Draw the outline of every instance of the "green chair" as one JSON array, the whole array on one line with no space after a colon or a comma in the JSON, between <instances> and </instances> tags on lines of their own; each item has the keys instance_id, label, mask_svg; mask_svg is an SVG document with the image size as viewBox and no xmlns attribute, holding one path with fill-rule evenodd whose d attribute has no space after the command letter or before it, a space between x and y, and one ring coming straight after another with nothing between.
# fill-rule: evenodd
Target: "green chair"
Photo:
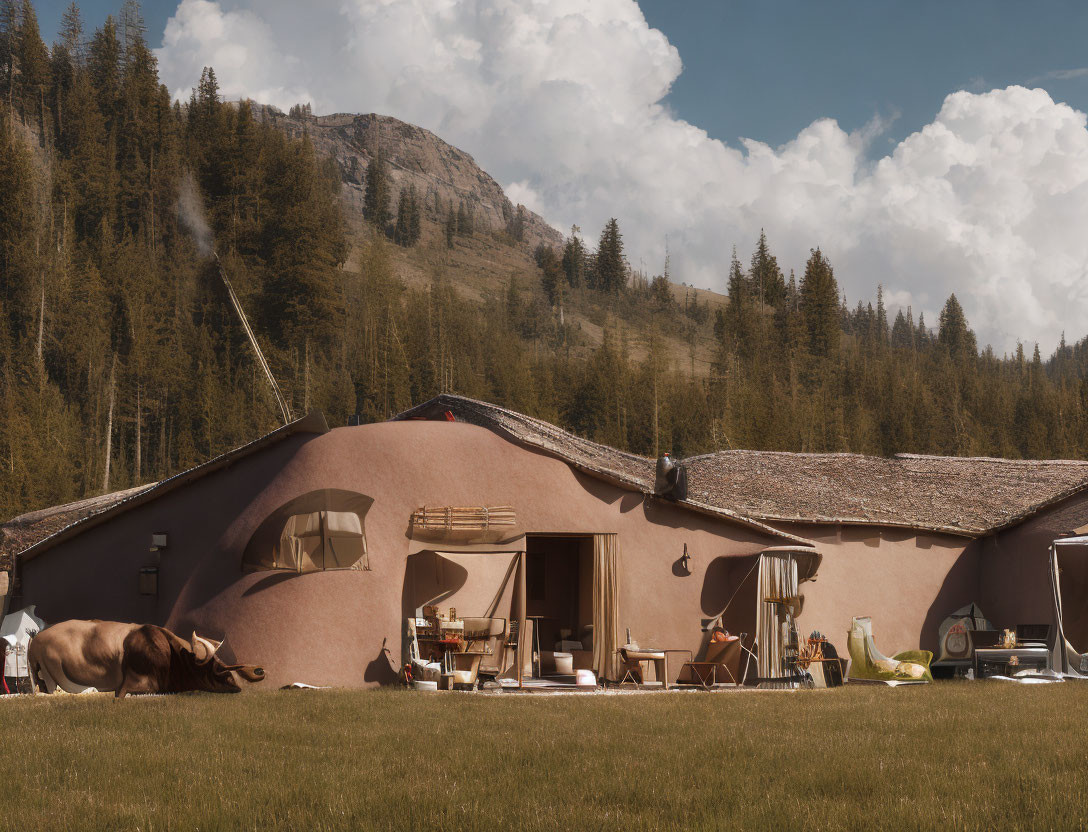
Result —
<instances>
[{"instance_id":1,"label":"green chair","mask_svg":"<svg viewBox=\"0 0 1088 832\"><path fill-rule=\"evenodd\" d=\"M872 625L870 617L854 617L848 636L848 647L851 659L849 675L850 680L889 682L932 682L930 667L933 653L926 650L913 650L901 652L890 658L886 657L875 648L872 635Z\"/></svg>"}]
</instances>

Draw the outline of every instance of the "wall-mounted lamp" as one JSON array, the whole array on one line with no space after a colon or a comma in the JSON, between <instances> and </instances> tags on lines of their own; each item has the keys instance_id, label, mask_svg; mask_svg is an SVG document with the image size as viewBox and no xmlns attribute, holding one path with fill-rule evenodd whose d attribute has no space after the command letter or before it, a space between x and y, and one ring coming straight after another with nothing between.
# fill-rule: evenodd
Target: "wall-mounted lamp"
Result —
<instances>
[{"instance_id":1,"label":"wall-mounted lamp","mask_svg":"<svg viewBox=\"0 0 1088 832\"><path fill-rule=\"evenodd\" d=\"M680 565L685 571L690 572L690 563L691 557L688 551L687 545L685 542L683 553L679 560Z\"/></svg>"}]
</instances>

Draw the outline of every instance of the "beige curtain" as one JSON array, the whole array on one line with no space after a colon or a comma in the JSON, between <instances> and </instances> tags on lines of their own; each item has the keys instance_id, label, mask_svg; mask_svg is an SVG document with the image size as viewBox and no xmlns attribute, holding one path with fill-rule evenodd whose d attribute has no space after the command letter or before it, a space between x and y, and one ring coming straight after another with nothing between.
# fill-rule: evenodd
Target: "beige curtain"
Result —
<instances>
[{"instance_id":1,"label":"beige curtain","mask_svg":"<svg viewBox=\"0 0 1088 832\"><path fill-rule=\"evenodd\" d=\"M593 606L593 668L600 679L616 680L616 651L619 646L618 585L618 546L616 533L594 535Z\"/></svg>"},{"instance_id":2,"label":"beige curtain","mask_svg":"<svg viewBox=\"0 0 1088 832\"><path fill-rule=\"evenodd\" d=\"M792 679L790 667L786 661L786 646L795 639L795 624L793 611L800 602L798 574L798 565L791 552L765 552L760 555L757 595L757 633L758 643L757 660L758 676L761 683L772 683L776 680L788 680Z\"/></svg>"},{"instance_id":3,"label":"beige curtain","mask_svg":"<svg viewBox=\"0 0 1088 832\"><path fill-rule=\"evenodd\" d=\"M369 569L365 539L360 518L353 512L317 511L306 514L292 515L286 522L274 555L275 568L285 568L300 572L309 572L330 569L347 569L364 570Z\"/></svg>"}]
</instances>

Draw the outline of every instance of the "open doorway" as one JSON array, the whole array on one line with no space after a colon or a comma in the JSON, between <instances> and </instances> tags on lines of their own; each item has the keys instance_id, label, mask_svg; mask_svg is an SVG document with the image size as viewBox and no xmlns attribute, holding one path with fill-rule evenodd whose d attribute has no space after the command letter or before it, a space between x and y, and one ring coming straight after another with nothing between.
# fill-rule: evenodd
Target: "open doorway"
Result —
<instances>
[{"instance_id":1,"label":"open doorway","mask_svg":"<svg viewBox=\"0 0 1088 832\"><path fill-rule=\"evenodd\" d=\"M594 540L592 535L531 535L526 536L526 614L532 619L537 631L540 654L536 667L543 676L566 676L578 669L591 669L593 665L593 596Z\"/></svg>"}]
</instances>

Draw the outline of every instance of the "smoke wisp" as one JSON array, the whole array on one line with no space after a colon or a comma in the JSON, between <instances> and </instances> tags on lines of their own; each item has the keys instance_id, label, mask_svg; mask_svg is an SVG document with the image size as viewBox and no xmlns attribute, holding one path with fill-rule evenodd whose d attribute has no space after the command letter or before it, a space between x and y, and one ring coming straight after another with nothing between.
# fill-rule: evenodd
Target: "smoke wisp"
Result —
<instances>
[{"instance_id":1,"label":"smoke wisp","mask_svg":"<svg viewBox=\"0 0 1088 832\"><path fill-rule=\"evenodd\" d=\"M191 173L187 173L181 180L176 208L179 221L191 234L199 252L202 257L209 257L213 252L213 234L205 218L202 201Z\"/></svg>"}]
</instances>

